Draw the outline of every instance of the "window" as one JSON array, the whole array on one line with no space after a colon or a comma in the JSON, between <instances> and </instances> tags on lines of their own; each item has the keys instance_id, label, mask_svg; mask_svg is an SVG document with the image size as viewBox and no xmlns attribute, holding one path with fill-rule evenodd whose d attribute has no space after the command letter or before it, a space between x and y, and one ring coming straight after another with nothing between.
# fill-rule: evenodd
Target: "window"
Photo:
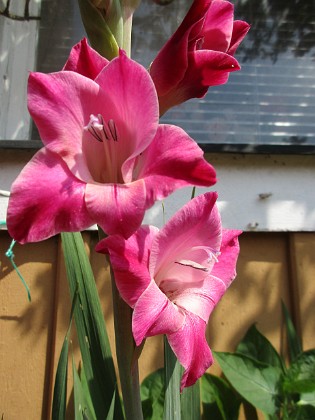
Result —
<instances>
[{"instance_id":1,"label":"window","mask_svg":"<svg viewBox=\"0 0 315 420\"><path fill-rule=\"evenodd\" d=\"M205 98L191 101L168 111L161 121L180 125L207 151L304 153L315 153L314 115L315 107L315 81L314 64L315 42L315 0L264 0L240 0L234 2L236 6L236 18L245 20L253 26L236 54L243 70L231 74L227 85L210 88ZM13 47L21 52L16 55L15 64L11 64L11 75L19 68L17 60L24 61L19 71L19 80L26 75L35 57L35 43L37 30L39 35L37 55L37 70L46 72L59 70L63 65L72 45L84 35L76 0L41 0L41 20L18 21L5 16L0 16L0 30L4 35L15 26L15 33L21 34L28 31L28 43L23 46L30 50L21 54L22 43L15 42ZM143 0L134 17L133 57L147 67L159 49L177 27L192 0L175 0L167 6L159 6L151 0ZM2 100L1 127L6 125L6 130L1 128L0 138L4 140L24 140L36 138L36 131L32 130L29 138L29 124L22 87L13 84L10 88L11 94ZM5 86L9 77L3 69L7 63L3 57L9 50L4 37L2 43L1 75ZM31 6L34 14L39 13L39 2L23 0ZM23 107L24 113L16 113L16 103ZM6 105L5 101L10 102L11 107ZM41 144L35 140L31 144Z\"/></svg>"}]
</instances>

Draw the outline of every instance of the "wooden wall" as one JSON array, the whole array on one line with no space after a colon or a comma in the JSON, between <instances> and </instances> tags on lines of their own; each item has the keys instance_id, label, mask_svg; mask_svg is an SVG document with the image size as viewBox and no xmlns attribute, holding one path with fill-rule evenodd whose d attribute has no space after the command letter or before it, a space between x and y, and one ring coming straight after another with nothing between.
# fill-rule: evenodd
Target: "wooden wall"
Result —
<instances>
[{"instance_id":1,"label":"wooden wall","mask_svg":"<svg viewBox=\"0 0 315 420\"><path fill-rule=\"evenodd\" d=\"M4 420L49 418L53 381L57 360L68 323L70 307L59 236L38 244L16 245L14 249L15 260L31 289L32 303L28 303L26 292L5 254L10 244L10 239L5 231L0 231L0 415ZM241 235L241 252L238 264L238 277L215 310L209 323L208 340L213 349L221 351L233 351L236 344L250 325L255 322L262 333L266 334L278 350L284 345L281 323L281 297L293 313L296 326L302 334L304 349L315 347L315 264L315 233L248 233ZM89 232L84 234L95 273L110 337L114 349L110 283L103 255L96 254L93 249L98 237L95 232ZM162 343L159 337L148 340L140 361L141 379L149 372L162 364ZM211 373L219 373L219 366L212 366ZM75 354L79 351L74 341L72 346Z\"/></svg>"}]
</instances>

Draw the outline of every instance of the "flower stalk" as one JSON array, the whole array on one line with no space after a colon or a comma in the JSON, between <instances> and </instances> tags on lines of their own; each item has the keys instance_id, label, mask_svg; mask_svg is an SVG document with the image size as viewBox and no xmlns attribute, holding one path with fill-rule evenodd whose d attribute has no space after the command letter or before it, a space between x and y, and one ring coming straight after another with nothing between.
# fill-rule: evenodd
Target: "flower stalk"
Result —
<instances>
[{"instance_id":1,"label":"flower stalk","mask_svg":"<svg viewBox=\"0 0 315 420\"><path fill-rule=\"evenodd\" d=\"M112 289L113 305L114 321L116 348L117 361L119 369L119 373L124 404L126 420L142 420L143 418L141 401L140 396L139 373L138 364L138 359L134 360L134 354L136 346L132 334L132 310L128 304L124 302L120 295L116 285L112 269L111 270Z\"/></svg>"},{"instance_id":2,"label":"flower stalk","mask_svg":"<svg viewBox=\"0 0 315 420\"><path fill-rule=\"evenodd\" d=\"M117 363L118 367L126 420L143 420L143 415L140 394L138 359L134 357L136 347L132 332L132 309L121 297L116 285L114 273L108 256L107 258L110 269L111 280L115 338ZM99 239L103 239L107 236L99 226Z\"/></svg>"}]
</instances>

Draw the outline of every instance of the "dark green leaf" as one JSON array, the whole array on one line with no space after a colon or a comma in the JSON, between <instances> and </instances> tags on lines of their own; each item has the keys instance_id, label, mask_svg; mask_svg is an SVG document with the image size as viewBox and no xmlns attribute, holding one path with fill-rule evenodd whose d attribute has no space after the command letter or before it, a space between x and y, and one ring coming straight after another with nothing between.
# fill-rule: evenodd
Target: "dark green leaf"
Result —
<instances>
[{"instance_id":1,"label":"dark green leaf","mask_svg":"<svg viewBox=\"0 0 315 420\"><path fill-rule=\"evenodd\" d=\"M73 376L74 392L74 396L75 420L81 420L85 418L92 420L96 419L95 413L91 404L91 399L88 388L84 388L82 384L79 376L75 366L74 360L72 358L72 370Z\"/></svg>"},{"instance_id":2,"label":"dark green leaf","mask_svg":"<svg viewBox=\"0 0 315 420\"><path fill-rule=\"evenodd\" d=\"M116 377L103 315L101 308L93 274L84 246L82 238L80 233L62 233L62 237L68 281L72 298L78 290L78 303L74 311L76 327L82 358L84 368L93 404L97 418L105 418L111 406L112 397L116 390ZM115 413L116 419L123 419L121 404L117 396L116 401Z\"/></svg>"},{"instance_id":3,"label":"dark green leaf","mask_svg":"<svg viewBox=\"0 0 315 420\"><path fill-rule=\"evenodd\" d=\"M182 372L182 368L168 343L167 339L168 338L164 337L164 349L165 371L165 390L164 413L164 420L181 420L180 399L180 383Z\"/></svg>"},{"instance_id":4,"label":"dark green leaf","mask_svg":"<svg viewBox=\"0 0 315 420\"><path fill-rule=\"evenodd\" d=\"M302 346L301 341L297 334L294 326L288 311L283 301L282 303L282 310L285 322L287 333L289 351L290 361L294 361L303 350L302 351Z\"/></svg>"},{"instance_id":5,"label":"dark green leaf","mask_svg":"<svg viewBox=\"0 0 315 420\"><path fill-rule=\"evenodd\" d=\"M283 387L284 391L288 393L306 393L315 392L315 349L313 349L308 351L301 353L294 361L290 366L284 378Z\"/></svg>"},{"instance_id":6,"label":"dark green leaf","mask_svg":"<svg viewBox=\"0 0 315 420\"><path fill-rule=\"evenodd\" d=\"M150 375L145 378L141 385L141 390L140 388L143 411L144 420L150 420L152 419L159 420L163 419L163 413L165 392L164 385L164 369L160 369L150 374Z\"/></svg>"},{"instance_id":7,"label":"dark green leaf","mask_svg":"<svg viewBox=\"0 0 315 420\"><path fill-rule=\"evenodd\" d=\"M113 395L111 405L109 411L107 415L106 420L114 420L115 418L115 412L116 396L116 391Z\"/></svg>"},{"instance_id":8,"label":"dark green leaf","mask_svg":"<svg viewBox=\"0 0 315 420\"><path fill-rule=\"evenodd\" d=\"M281 359L281 358L275 349L266 337L261 334L256 328L253 324L249 329L244 337L237 347L236 353L243 354L256 360L281 369L284 369L284 364Z\"/></svg>"},{"instance_id":9,"label":"dark green leaf","mask_svg":"<svg viewBox=\"0 0 315 420\"><path fill-rule=\"evenodd\" d=\"M296 404L286 416L283 416L283 420L314 420L315 418L315 408L310 405L298 406Z\"/></svg>"},{"instance_id":10,"label":"dark green leaf","mask_svg":"<svg viewBox=\"0 0 315 420\"><path fill-rule=\"evenodd\" d=\"M272 415L277 413L280 403L278 393L278 386L281 379L282 371L278 368L261 363L245 355L220 352L214 352L215 356L219 363L222 369L224 374L236 390L250 403L264 412Z\"/></svg>"},{"instance_id":11,"label":"dark green leaf","mask_svg":"<svg viewBox=\"0 0 315 420\"><path fill-rule=\"evenodd\" d=\"M192 419L197 420L201 420L200 392L200 381L198 380L195 384L191 386L184 389L181 395L181 420L190 420Z\"/></svg>"},{"instance_id":12,"label":"dark green leaf","mask_svg":"<svg viewBox=\"0 0 315 420\"><path fill-rule=\"evenodd\" d=\"M237 420L238 418L240 405L242 400L225 380L216 376L206 373L201 379L201 396L203 407L203 419L220 420Z\"/></svg>"},{"instance_id":13,"label":"dark green leaf","mask_svg":"<svg viewBox=\"0 0 315 420\"><path fill-rule=\"evenodd\" d=\"M54 390L52 412L52 420L64 420L66 411L67 391L67 379L68 357L68 349L69 345L68 338L66 335L59 358L58 364L55 381Z\"/></svg>"}]
</instances>

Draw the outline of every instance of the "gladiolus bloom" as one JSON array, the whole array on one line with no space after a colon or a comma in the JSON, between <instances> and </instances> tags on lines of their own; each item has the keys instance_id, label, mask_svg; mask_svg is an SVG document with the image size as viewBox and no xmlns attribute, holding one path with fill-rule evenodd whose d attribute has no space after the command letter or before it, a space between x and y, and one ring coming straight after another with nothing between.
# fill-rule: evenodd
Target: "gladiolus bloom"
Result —
<instances>
[{"instance_id":1,"label":"gladiolus bloom","mask_svg":"<svg viewBox=\"0 0 315 420\"><path fill-rule=\"evenodd\" d=\"M161 230L151 226L143 226L127 240L117 235L106 238L97 245L96 250L105 253L109 253L117 286L122 297L133 309L132 329L135 341L138 347L145 338L159 334L166 334L171 347L185 370L181 383L181 389L194 384L213 362L211 351L205 337L206 324L212 311L236 275L235 267L239 251L238 236L241 232L233 230L222 230L220 217L215 202L217 197L217 193L207 193L193 199L174 215Z\"/></svg>"},{"instance_id":2,"label":"gladiolus bloom","mask_svg":"<svg viewBox=\"0 0 315 420\"><path fill-rule=\"evenodd\" d=\"M150 73L154 81L159 98L161 115L172 106L177 105L191 98L201 98L207 93L208 87L226 83L230 72L241 69L233 55L249 29L249 25L243 21L233 21L234 15L234 6L229 1L221 0L195 0L182 23L173 35L160 51L152 63L150 69Z\"/></svg>"},{"instance_id":3,"label":"gladiolus bloom","mask_svg":"<svg viewBox=\"0 0 315 420\"><path fill-rule=\"evenodd\" d=\"M162 199L178 188L188 185L213 185L216 181L214 168L204 160L202 149L181 129L171 125L158 125L158 101L154 85L147 71L123 53L109 63L89 48L84 40L73 50L64 71L50 74L31 73L29 80L28 101L29 110L36 124L45 147L40 150L25 167L12 186L7 217L8 230L12 237L21 243L39 241L63 231L79 231L98 223L107 234L121 234L127 238L140 226L146 209L153 205L155 200Z\"/></svg>"}]
</instances>

